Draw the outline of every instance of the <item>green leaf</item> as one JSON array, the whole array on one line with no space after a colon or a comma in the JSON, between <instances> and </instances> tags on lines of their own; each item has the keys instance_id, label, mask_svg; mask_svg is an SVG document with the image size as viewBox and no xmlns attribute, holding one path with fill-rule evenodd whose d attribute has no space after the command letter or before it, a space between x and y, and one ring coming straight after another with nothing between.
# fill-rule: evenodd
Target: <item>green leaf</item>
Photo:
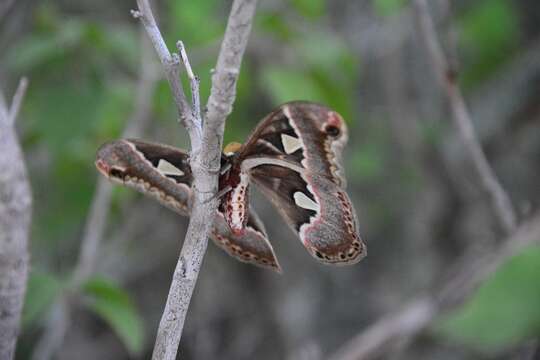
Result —
<instances>
[{"instance_id":1,"label":"green leaf","mask_svg":"<svg viewBox=\"0 0 540 360\"><path fill-rule=\"evenodd\" d=\"M134 354L142 352L144 340L144 331L143 322L141 317L129 296L124 290L106 279L96 277L85 283L83 287L84 292L88 297L87 306L107 322L123 342L130 353Z\"/></svg>"},{"instance_id":2,"label":"green leaf","mask_svg":"<svg viewBox=\"0 0 540 360\"><path fill-rule=\"evenodd\" d=\"M264 12L255 17L257 27L269 33L273 34L280 39L286 41L292 37L293 33L290 27L281 14L274 12Z\"/></svg>"},{"instance_id":3,"label":"green leaf","mask_svg":"<svg viewBox=\"0 0 540 360\"><path fill-rule=\"evenodd\" d=\"M62 281L51 274L44 272L36 271L32 271L29 276L25 300L22 315L22 325L25 329L40 318L54 302L60 293L64 285Z\"/></svg>"},{"instance_id":4,"label":"green leaf","mask_svg":"<svg viewBox=\"0 0 540 360\"><path fill-rule=\"evenodd\" d=\"M262 83L272 98L274 102L278 104L293 100L301 99L322 102L324 97L315 81L310 75L305 73L300 70L289 69L274 67L268 67L263 70L262 77Z\"/></svg>"},{"instance_id":5,"label":"green leaf","mask_svg":"<svg viewBox=\"0 0 540 360\"><path fill-rule=\"evenodd\" d=\"M54 59L64 57L78 45L83 37L85 29L84 23L74 20L63 22L61 27L59 27L57 32L51 33L44 33L32 34L21 39L9 53L6 59L7 67L14 72L27 72L34 68Z\"/></svg>"},{"instance_id":6,"label":"green leaf","mask_svg":"<svg viewBox=\"0 0 540 360\"><path fill-rule=\"evenodd\" d=\"M480 2L459 20L460 34L460 45L464 50L466 64L467 58L471 58L463 73L463 86L469 87L485 79L509 58L517 47L519 35L519 18L518 13L513 2L509 0L485 0Z\"/></svg>"},{"instance_id":7,"label":"green leaf","mask_svg":"<svg viewBox=\"0 0 540 360\"><path fill-rule=\"evenodd\" d=\"M375 143L366 143L363 147L357 148L353 154L350 165L351 177L359 181L372 180L380 177L383 172L383 160L381 154L381 146Z\"/></svg>"},{"instance_id":8,"label":"green leaf","mask_svg":"<svg viewBox=\"0 0 540 360\"><path fill-rule=\"evenodd\" d=\"M294 7L301 15L311 18L315 18L319 17L324 14L326 3L325 5L325 0L291 0L291 2Z\"/></svg>"},{"instance_id":9,"label":"green leaf","mask_svg":"<svg viewBox=\"0 0 540 360\"><path fill-rule=\"evenodd\" d=\"M460 309L441 322L440 327L441 333L455 340L468 344L492 348L511 346L525 339L540 335L540 246L530 247L511 259L502 266L485 282L468 302Z\"/></svg>"},{"instance_id":10,"label":"green leaf","mask_svg":"<svg viewBox=\"0 0 540 360\"><path fill-rule=\"evenodd\" d=\"M393 15L403 8L405 4L405 0L374 0L373 4L376 12L381 16L388 16Z\"/></svg>"}]
</instances>

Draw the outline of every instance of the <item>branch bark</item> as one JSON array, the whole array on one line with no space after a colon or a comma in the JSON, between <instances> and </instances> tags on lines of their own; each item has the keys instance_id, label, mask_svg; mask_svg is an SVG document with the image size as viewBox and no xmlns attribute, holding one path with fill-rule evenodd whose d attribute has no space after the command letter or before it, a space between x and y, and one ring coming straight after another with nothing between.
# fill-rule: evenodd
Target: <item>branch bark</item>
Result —
<instances>
[{"instance_id":1,"label":"branch bark","mask_svg":"<svg viewBox=\"0 0 540 360\"><path fill-rule=\"evenodd\" d=\"M31 217L32 197L24 159L13 124L26 88L26 79L22 79L11 107L7 109L5 100L0 92L0 107L0 138L0 184L0 359L10 360L14 357L16 342L19 331L21 310L23 305L27 279L29 256L27 247Z\"/></svg>"},{"instance_id":2,"label":"branch bark","mask_svg":"<svg viewBox=\"0 0 540 360\"><path fill-rule=\"evenodd\" d=\"M489 163L476 135L469 111L457 82L457 69L453 68L447 59L437 38L437 34L432 20L426 0L415 0L414 4L419 33L425 44L435 73L439 81L444 88L446 96L450 104L454 123L457 128L470 161L480 180L480 184L491 199L492 207L506 235L511 234L517 223L517 218L509 196L501 185Z\"/></svg>"},{"instance_id":3,"label":"branch bark","mask_svg":"<svg viewBox=\"0 0 540 360\"><path fill-rule=\"evenodd\" d=\"M181 121L188 131L191 143L191 154L190 163L193 175L193 199L190 220L186 237L173 276L166 304L159 326L152 359L175 359L189 305L207 247L208 238L212 225L207 219L212 218L217 208L218 202L216 197L225 119L231 112L236 93L236 84L243 55L246 47L257 2L256 0L235 0L232 6L217 63L212 79L211 94L208 101L204 127L199 106L198 82L189 65L183 44L179 42L178 46L190 80L193 105L189 105L182 89L179 77L179 55L169 53L155 20L148 0L137 0L138 10L132 12L135 17L140 18L162 63L173 94Z\"/></svg>"}]
</instances>

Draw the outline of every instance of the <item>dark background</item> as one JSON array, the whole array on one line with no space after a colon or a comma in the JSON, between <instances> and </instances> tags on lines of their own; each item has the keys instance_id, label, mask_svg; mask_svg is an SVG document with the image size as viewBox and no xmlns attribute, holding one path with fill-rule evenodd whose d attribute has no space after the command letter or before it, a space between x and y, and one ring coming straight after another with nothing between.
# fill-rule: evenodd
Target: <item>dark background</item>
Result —
<instances>
[{"instance_id":1,"label":"dark background","mask_svg":"<svg viewBox=\"0 0 540 360\"><path fill-rule=\"evenodd\" d=\"M315 262L269 204L255 193L253 203L264 221L284 272L282 276L237 262L211 243L193 297L180 347L181 359L324 359L380 316L440 284L452 263L471 246L481 253L503 234L466 158L414 22L410 4L404 0L261 0L239 80L237 100L226 126L225 141L243 141L258 121L280 103L298 99L323 102L340 112L349 124L349 144L345 151L348 190L358 214L361 234L368 245L369 257L353 267L329 267ZM141 40L145 35L129 13L136 1L62 1L4 0L0 8L0 81L6 94L12 94L21 75L28 76L30 84L17 125L25 153L34 195L34 211L31 238L32 268L17 359L30 359L57 304L70 293L70 323L57 359L148 359L188 220L129 190L115 187L95 276L76 290L69 286L98 176L92 163L99 144L118 137L137 107L137 91L141 78ZM450 15L442 1L430 1L440 38L452 61L459 64L461 86L486 155L523 220L538 210L540 189L540 7L539 1L480 0L453 1ZM465 305L405 346L381 358L414 359L506 359L514 356L517 345L540 334L540 251L531 247L501 267ZM163 33L172 48L177 39L183 39L196 72L200 77L203 103L209 94L210 69L214 66L231 1L208 0L186 1L168 0L153 4ZM188 148L186 132L176 123L175 108L159 66L154 66L155 81L151 80L147 100L150 107L142 138Z\"/></svg>"}]
</instances>

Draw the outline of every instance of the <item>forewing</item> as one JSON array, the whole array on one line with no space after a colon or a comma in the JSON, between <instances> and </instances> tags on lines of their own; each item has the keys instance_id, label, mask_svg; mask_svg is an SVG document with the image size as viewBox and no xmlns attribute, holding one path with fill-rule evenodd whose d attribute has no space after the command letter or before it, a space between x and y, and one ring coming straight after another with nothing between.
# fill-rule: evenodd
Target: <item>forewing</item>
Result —
<instances>
[{"instance_id":1,"label":"forewing","mask_svg":"<svg viewBox=\"0 0 540 360\"><path fill-rule=\"evenodd\" d=\"M239 161L248 160L247 167L256 166L256 161L249 161L262 157L285 161L297 167L323 177L343 188L347 187L341 162L342 151L348 140L348 131L345 123L339 114L324 106L309 102L291 102L280 106L264 119L251 135L239 154Z\"/></svg>"},{"instance_id":2,"label":"forewing","mask_svg":"<svg viewBox=\"0 0 540 360\"><path fill-rule=\"evenodd\" d=\"M179 149L164 145L130 139L116 141L105 144L98 150L96 165L102 174L115 182L132 188L155 199L161 204L184 216L189 216L190 210L192 174L189 165L189 157L187 153ZM216 212L211 238L216 244L238 260L274 270L279 272L281 270L265 232L264 227L255 213L251 211L248 218L246 230L242 236L233 235L225 221L222 213Z\"/></svg>"}]
</instances>

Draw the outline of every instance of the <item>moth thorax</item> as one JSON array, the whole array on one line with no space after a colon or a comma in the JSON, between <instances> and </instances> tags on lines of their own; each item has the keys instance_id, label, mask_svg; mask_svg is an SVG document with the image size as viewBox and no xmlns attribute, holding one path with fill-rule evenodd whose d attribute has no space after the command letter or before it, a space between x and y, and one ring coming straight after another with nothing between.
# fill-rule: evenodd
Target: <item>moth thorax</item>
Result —
<instances>
[{"instance_id":1,"label":"moth thorax","mask_svg":"<svg viewBox=\"0 0 540 360\"><path fill-rule=\"evenodd\" d=\"M223 150L223 153L228 156L230 156L239 151L242 146L242 144L237 142L231 142L227 144Z\"/></svg>"},{"instance_id":2,"label":"moth thorax","mask_svg":"<svg viewBox=\"0 0 540 360\"><path fill-rule=\"evenodd\" d=\"M240 181L225 195L222 203L224 210L225 218L232 232L236 235L243 235L247 223L249 202L248 196L249 176L244 173L240 173Z\"/></svg>"}]
</instances>

